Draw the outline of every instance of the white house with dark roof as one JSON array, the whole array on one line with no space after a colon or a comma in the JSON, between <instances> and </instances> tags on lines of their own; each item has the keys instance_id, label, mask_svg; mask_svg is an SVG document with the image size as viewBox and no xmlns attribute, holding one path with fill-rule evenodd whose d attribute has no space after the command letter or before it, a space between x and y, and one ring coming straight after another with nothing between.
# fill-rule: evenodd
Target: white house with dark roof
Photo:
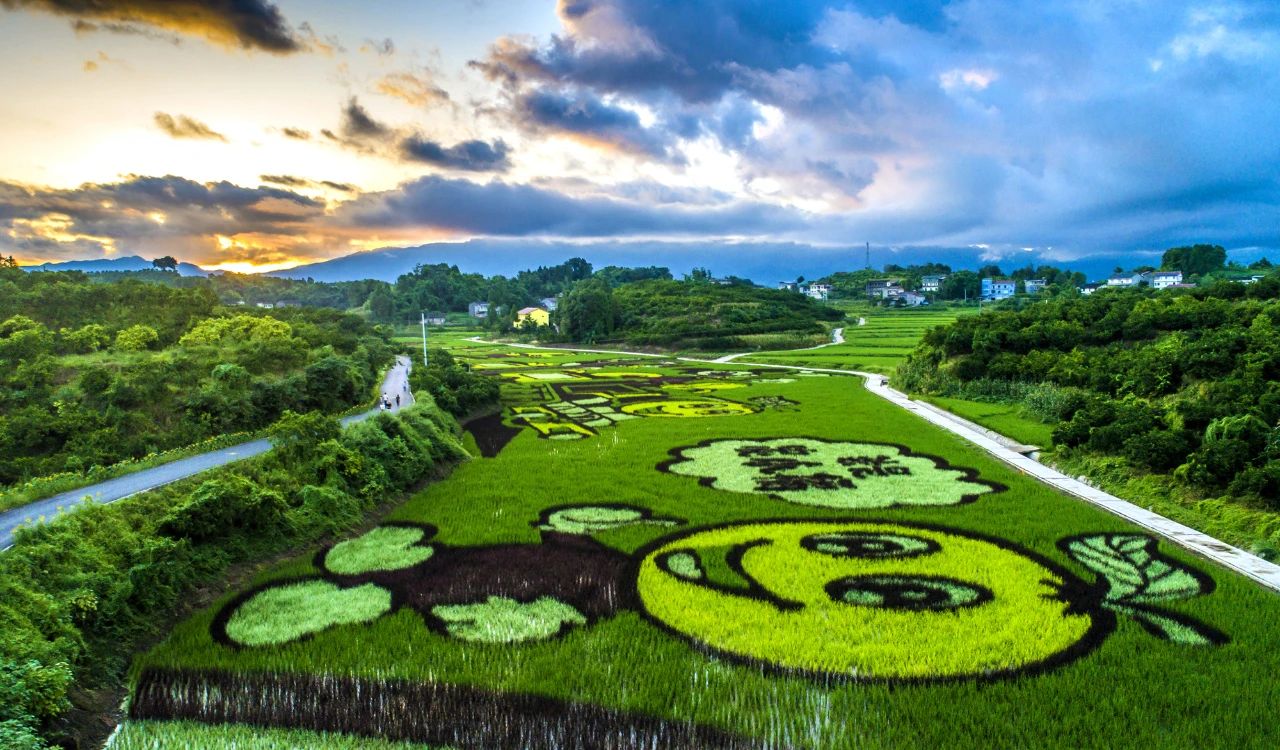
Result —
<instances>
[{"instance_id":1,"label":"white house with dark roof","mask_svg":"<svg viewBox=\"0 0 1280 750\"><path fill-rule=\"evenodd\" d=\"M1172 287L1183 283L1183 275L1181 271L1158 271L1150 274L1149 281L1150 285L1156 289L1163 289Z\"/></svg>"}]
</instances>

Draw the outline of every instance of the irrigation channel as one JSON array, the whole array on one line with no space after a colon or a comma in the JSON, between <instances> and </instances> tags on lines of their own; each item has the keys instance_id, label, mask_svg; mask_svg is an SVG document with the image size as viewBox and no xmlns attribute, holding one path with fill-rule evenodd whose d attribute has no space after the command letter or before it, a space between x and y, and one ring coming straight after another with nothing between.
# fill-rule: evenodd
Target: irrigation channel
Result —
<instances>
[{"instance_id":1,"label":"irrigation channel","mask_svg":"<svg viewBox=\"0 0 1280 750\"><path fill-rule=\"evenodd\" d=\"M238 461L261 455L272 448L269 439L261 438L221 449L181 459L52 496L0 513L0 552L13 546L15 529L45 522L81 503L88 502L107 504L147 491ZM408 386L408 377L412 364L408 357L400 356L384 378L381 393L391 396L401 395L401 403L396 406L393 399L392 412L410 406L415 402ZM379 407L340 419L344 426L367 420L379 412Z\"/></svg>"},{"instance_id":2,"label":"irrigation channel","mask_svg":"<svg viewBox=\"0 0 1280 750\"><path fill-rule=\"evenodd\" d=\"M730 366L759 367L861 377L869 391L937 426L964 439L1018 470L1060 491L1092 504L1161 536L1173 543L1245 576L1267 588L1280 592L1280 567L1257 556L1070 477L1023 454L1017 442L974 424L936 406L915 401L905 394L890 387L886 376L860 371L755 362L723 358L712 360L687 357L674 357L679 361L703 364L726 364ZM472 341L528 349L621 355L635 357L671 359L669 355L630 351L559 347L488 341L475 336Z\"/></svg>"}]
</instances>

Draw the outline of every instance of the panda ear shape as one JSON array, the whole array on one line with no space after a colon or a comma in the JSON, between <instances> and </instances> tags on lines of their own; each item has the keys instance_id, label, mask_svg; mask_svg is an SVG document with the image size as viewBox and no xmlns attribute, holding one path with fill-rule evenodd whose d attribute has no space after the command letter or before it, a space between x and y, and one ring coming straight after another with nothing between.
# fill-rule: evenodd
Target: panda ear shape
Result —
<instances>
[{"instance_id":1,"label":"panda ear shape","mask_svg":"<svg viewBox=\"0 0 1280 750\"><path fill-rule=\"evenodd\" d=\"M1133 618L1154 636L1184 645L1215 645L1228 642L1229 638L1219 631L1185 616L1163 609L1160 605L1209 593L1214 590L1214 582L1209 576L1159 552L1157 540L1147 535L1122 533L1101 533L1073 537L1060 541L1058 546L1073 559L1099 576L1099 602L1102 607Z\"/></svg>"}]
</instances>

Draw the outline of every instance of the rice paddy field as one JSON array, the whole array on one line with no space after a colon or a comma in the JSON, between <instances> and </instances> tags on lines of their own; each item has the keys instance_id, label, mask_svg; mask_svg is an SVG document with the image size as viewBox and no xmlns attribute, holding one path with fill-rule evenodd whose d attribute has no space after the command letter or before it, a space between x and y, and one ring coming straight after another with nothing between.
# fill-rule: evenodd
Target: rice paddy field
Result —
<instances>
[{"instance_id":1,"label":"rice paddy field","mask_svg":"<svg viewBox=\"0 0 1280 750\"><path fill-rule=\"evenodd\" d=\"M456 356L503 382L503 411L468 424L476 457L400 506L370 531L279 564L185 621L133 665L128 715L114 748L697 748L1278 747L1275 680L1280 671L1280 596L1108 515L1026 478L971 446L868 393L856 377L651 358L518 349L457 338L448 341Z\"/></svg>"},{"instance_id":2,"label":"rice paddy field","mask_svg":"<svg viewBox=\"0 0 1280 750\"><path fill-rule=\"evenodd\" d=\"M844 343L809 350L761 352L744 357L740 361L794 365L810 367L857 370L890 375L913 349L927 329L950 323L962 315L976 313L976 308L951 307L895 308L876 308L865 305L848 306L849 321L843 325ZM865 326L856 324L859 317L866 320Z\"/></svg>"}]
</instances>

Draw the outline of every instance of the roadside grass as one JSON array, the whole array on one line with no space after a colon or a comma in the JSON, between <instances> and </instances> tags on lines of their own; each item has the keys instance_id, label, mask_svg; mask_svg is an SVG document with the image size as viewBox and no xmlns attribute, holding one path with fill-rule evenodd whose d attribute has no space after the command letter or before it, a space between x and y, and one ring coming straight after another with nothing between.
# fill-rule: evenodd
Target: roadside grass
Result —
<instances>
[{"instance_id":1,"label":"roadside grass","mask_svg":"<svg viewBox=\"0 0 1280 750\"><path fill-rule=\"evenodd\" d=\"M1176 743L1188 747L1273 747L1280 743L1280 723L1257 720L1275 711L1267 686L1280 670L1280 596L1163 541L1158 549L1174 568L1186 566L1217 587L1211 594L1159 602L1169 612L1223 631L1231 641L1219 646L1182 646L1158 639L1131 617L1102 614L1095 603L1077 602L1102 629L1076 658L1053 664L1058 647L1036 638L1023 610L1007 613L1009 665L1028 664L1043 656L1052 666L998 679L960 679L900 683L798 673L702 648L627 605L588 624L569 624L558 636L513 644L474 642L429 626L422 612L404 605L366 624L339 624L277 646L235 649L212 639L213 622L235 592L177 626L165 641L135 661L132 676L140 681L148 669L212 670L233 683L237 675L319 675L363 679L375 687L399 679L422 685L448 684L585 704L679 723L696 722L770 747L837 748L991 747L1140 747ZM601 530L583 539L637 562L650 544L700 528L743 522L899 524L909 538L912 524L933 524L1006 544L1018 561L1057 566L1053 577L1010 573L985 588L1074 576L1091 585L1098 577L1059 545L1073 536L1141 532L1115 516L1030 480L977 448L868 393L856 377L797 377L747 380L722 396L745 404L756 397L791 406L746 415L681 418L657 416L620 422L584 439L550 441L525 428L494 457L468 462L391 513L389 521L431 525L439 531L431 541L458 553L514 544L516 549L548 547L538 522L550 508L583 503L620 503L684 522L679 528L642 523ZM658 470L676 450L723 438L764 441L788 437L904 445L1007 488L952 506L833 509L703 485L696 478ZM802 616L781 620L779 638L801 650L818 638L841 644L840 633ZM325 574L305 555L261 574L252 585ZM492 354L516 353L531 372L544 371L531 351L465 344L454 351L470 361L497 361ZM947 665L978 663L980 644L959 636L938 641L948 647ZM834 562L764 568L756 578L766 583L802 570L816 576L846 563ZM997 568L976 552L940 572L957 577ZM904 641L873 641L888 662L920 660ZM539 403L546 391L516 384L503 387L509 405ZM877 573L930 571L930 557L885 564ZM880 589L869 585L842 590L849 607L874 601ZM928 612L910 620L927 634L957 615ZM172 729L172 746L206 746L179 729ZM982 591L960 589L957 607L979 603ZM635 368L644 372L674 373L666 362L650 361ZM571 362L618 365L615 360L577 353ZM395 571L382 585L403 585L414 578ZM446 556L438 552L413 570L428 571ZM675 568L695 577L688 554ZM387 707L396 718L420 706ZM706 563L708 576L733 576ZM742 369L697 365L708 372ZM446 726L466 737L468 726ZM741 637L729 627L725 639Z\"/></svg>"},{"instance_id":2,"label":"roadside grass","mask_svg":"<svg viewBox=\"0 0 1280 750\"><path fill-rule=\"evenodd\" d=\"M1052 437L1053 425L1047 424L1028 414L1020 404L1006 404L974 401L956 398L935 396L915 396L919 400L925 401L1022 443L1047 449L1052 447Z\"/></svg>"}]
</instances>

